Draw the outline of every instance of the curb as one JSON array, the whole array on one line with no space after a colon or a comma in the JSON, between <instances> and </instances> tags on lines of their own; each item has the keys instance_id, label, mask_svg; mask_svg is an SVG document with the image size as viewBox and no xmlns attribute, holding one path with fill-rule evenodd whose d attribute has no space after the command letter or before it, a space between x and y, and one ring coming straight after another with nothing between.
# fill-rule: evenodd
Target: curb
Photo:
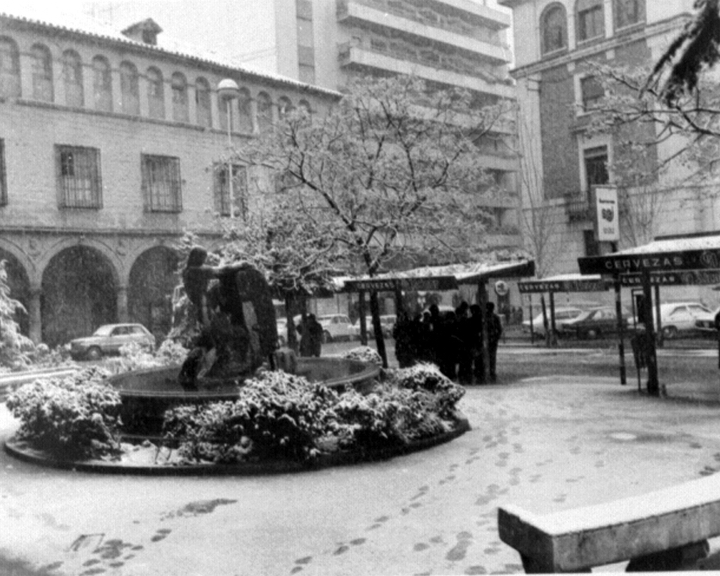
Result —
<instances>
[{"instance_id":1,"label":"curb","mask_svg":"<svg viewBox=\"0 0 720 576\"><path fill-rule=\"evenodd\" d=\"M458 415L455 430L429 438L419 440L405 445L371 451L355 451L324 455L309 463L289 461L274 461L231 464L211 464L156 466L140 464L122 464L97 460L88 460L78 461L55 458L42 451L31 448L23 441L11 437L4 442L4 448L7 453L19 460L37 465L73 471L94 473L154 476L218 476L223 475L250 476L308 472L339 466L344 466L389 459L394 457L428 449L455 439L471 429L469 422L464 416Z\"/></svg>"}]
</instances>

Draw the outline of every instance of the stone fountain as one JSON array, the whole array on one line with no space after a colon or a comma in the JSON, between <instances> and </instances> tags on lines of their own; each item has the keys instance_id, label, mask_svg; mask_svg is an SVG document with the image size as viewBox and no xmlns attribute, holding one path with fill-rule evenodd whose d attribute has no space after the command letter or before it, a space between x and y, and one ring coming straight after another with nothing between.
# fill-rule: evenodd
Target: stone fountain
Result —
<instances>
[{"instance_id":1,"label":"stone fountain","mask_svg":"<svg viewBox=\"0 0 720 576\"><path fill-rule=\"evenodd\" d=\"M160 436L165 409L179 405L195 405L236 399L244 381L263 369L277 370L278 365L308 379L334 388L359 387L377 377L380 367L361 362L336 358L295 358L290 350L277 351L277 324L269 286L261 273L248 263L218 267L206 266L207 251L196 246L191 250L183 276L184 287L195 312L199 332L193 341L191 350L182 366L167 367L129 372L112 377L109 381L119 391L122 401L123 434L131 438L156 438Z\"/></svg>"}]
</instances>

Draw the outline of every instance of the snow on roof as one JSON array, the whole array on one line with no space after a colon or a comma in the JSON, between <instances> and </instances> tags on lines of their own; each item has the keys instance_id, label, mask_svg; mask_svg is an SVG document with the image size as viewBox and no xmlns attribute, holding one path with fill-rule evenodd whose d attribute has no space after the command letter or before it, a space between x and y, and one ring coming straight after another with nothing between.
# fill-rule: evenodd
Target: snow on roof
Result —
<instances>
[{"instance_id":1,"label":"snow on roof","mask_svg":"<svg viewBox=\"0 0 720 576\"><path fill-rule=\"evenodd\" d=\"M551 282L574 281L587 281L589 282L602 280L602 276L598 274L596 275L583 275L579 273L567 273L569 274L564 274L541 278L534 280L529 280L536 282Z\"/></svg>"},{"instance_id":2,"label":"snow on roof","mask_svg":"<svg viewBox=\"0 0 720 576\"><path fill-rule=\"evenodd\" d=\"M515 260L517 261L494 262L484 262L422 267L404 271L395 271L382 274L372 277L366 276L356 277L351 280L376 280L406 278L422 278L455 277L459 283L467 282L480 277L502 277L503 273L524 266L529 266L535 262L531 260Z\"/></svg>"},{"instance_id":3,"label":"snow on roof","mask_svg":"<svg viewBox=\"0 0 720 576\"><path fill-rule=\"evenodd\" d=\"M21 2L4 2L0 8L0 16L46 27L108 40L166 55L171 55L236 70L250 76L303 88L307 90L337 97L342 96L339 92L301 82L288 77L247 67L227 59L216 52L189 45L185 42L181 42L164 35L159 38L159 45L152 45L127 37L116 27L79 12L73 12L56 5L44 2L39 5L30 1Z\"/></svg>"},{"instance_id":4,"label":"snow on roof","mask_svg":"<svg viewBox=\"0 0 720 576\"><path fill-rule=\"evenodd\" d=\"M657 253L680 252L702 250L720 249L720 234L716 235L681 238L658 239L644 245L619 251L611 255L651 254Z\"/></svg>"}]
</instances>

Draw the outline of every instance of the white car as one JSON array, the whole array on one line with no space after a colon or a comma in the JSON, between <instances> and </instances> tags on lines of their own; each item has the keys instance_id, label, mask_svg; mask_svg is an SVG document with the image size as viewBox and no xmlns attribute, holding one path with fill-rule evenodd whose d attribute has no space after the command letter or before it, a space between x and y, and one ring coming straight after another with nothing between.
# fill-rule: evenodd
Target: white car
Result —
<instances>
[{"instance_id":1,"label":"white car","mask_svg":"<svg viewBox=\"0 0 720 576\"><path fill-rule=\"evenodd\" d=\"M381 315L380 320L383 334L386 338L392 336L393 329L397 319L396 314L388 314L386 315ZM366 316L366 325L368 337L373 337L374 333L371 316ZM353 329L354 335L359 339L361 331L360 324L360 318L353 325Z\"/></svg>"},{"instance_id":2,"label":"white car","mask_svg":"<svg viewBox=\"0 0 720 576\"><path fill-rule=\"evenodd\" d=\"M698 315L696 318L696 323L695 325L697 330L705 335L713 337L717 337L718 331L715 326L715 318L718 313L720 313L720 307L714 310L709 314Z\"/></svg>"},{"instance_id":3,"label":"white car","mask_svg":"<svg viewBox=\"0 0 720 576\"><path fill-rule=\"evenodd\" d=\"M700 302L676 302L674 303L664 303L660 305L660 310L661 328L662 334L665 339L672 339L677 337L682 333L690 333L698 330L696 323L699 319L703 319L710 316L714 313ZM657 310L653 305L653 317L656 328L657 326ZM642 325L636 318L636 323Z\"/></svg>"},{"instance_id":4,"label":"white car","mask_svg":"<svg viewBox=\"0 0 720 576\"><path fill-rule=\"evenodd\" d=\"M578 317L583 313L582 309L575 307L555 307L555 321L556 329L559 333L563 332L566 323ZM532 328L534 333L540 336L544 336L545 330L542 311L532 321ZM531 321L526 319L522 324L523 332L530 333ZM548 325L551 323L550 309L548 306L546 310L547 315Z\"/></svg>"},{"instance_id":5,"label":"white car","mask_svg":"<svg viewBox=\"0 0 720 576\"><path fill-rule=\"evenodd\" d=\"M329 342L335 340L351 340L355 338L355 332L352 324L348 316L344 314L332 314L317 317L318 322L323 326L323 338L324 342Z\"/></svg>"}]
</instances>

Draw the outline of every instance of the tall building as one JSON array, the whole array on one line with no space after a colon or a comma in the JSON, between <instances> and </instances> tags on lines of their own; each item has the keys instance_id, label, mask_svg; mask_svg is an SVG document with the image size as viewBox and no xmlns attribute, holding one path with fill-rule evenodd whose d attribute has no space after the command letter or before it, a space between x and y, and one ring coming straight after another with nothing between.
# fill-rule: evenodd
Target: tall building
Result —
<instances>
[{"instance_id":1,"label":"tall building","mask_svg":"<svg viewBox=\"0 0 720 576\"><path fill-rule=\"evenodd\" d=\"M488 0L256 0L241 2L233 0L110 0L96 1L88 0L86 13L122 26L151 17L163 27L169 36L178 37L223 55L237 64L276 73L328 89L342 91L353 75L378 75L413 74L423 79L431 86L445 87L454 86L469 89L477 107L515 99L515 89L508 73L511 54L507 37L511 21L508 11L491 6ZM515 155L515 129L513 121L496 124L492 134L482 142L483 162L504 194L486 200L495 217L495 225L487 236L490 247L517 247L520 243L517 215L518 199L517 161Z\"/></svg>"},{"instance_id":2,"label":"tall building","mask_svg":"<svg viewBox=\"0 0 720 576\"><path fill-rule=\"evenodd\" d=\"M541 235L550 231L540 267L544 275L577 272L577 257L597 254L601 248L595 240L591 194L593 186L610 184L624 189L620 206L621 248L645 243L658 236L689 234L717 230L720 226L720 216L713 200L698 187L687 183L687 170L677 162L668 170L656 173L654 169L670 158L677 150L678 140L667 140L647 149L646 163L628 167L652 180L639 185L628 184L621 178L628 166L627 150L615 135L590 133L587 129L594 110L605 94L593 63L635 67L654 64L687 20L693 9L693 0L499 0L513 11L515 43L515 68L511 73L517 82L519 111L518 130L523 153L521 193L524 219L529 220L532 215L543 225L529 234ZM638 128L637 141L653 141L661 129L658 125L656 133L643 133L648 127ZM682 297L701 294L700 288L682 288Z\"/></svg>"},{"instance_id":3,"label":"tall building","mask_svg":"<svg viewBox=\"0 0 720 576\"><path fill-rule=\"evenodd\" d=\"M239 218L272 183L267 174L239 165L226 165L229 142L238 143L270 127L275 118L294 105L323 115L341 95L273 73L257 73L196 49L160 46L161 25L147 18L126 25L122 32L76 15L26 15L0 7L0 259L7 260L12 293L29 311L20 323L33 340L56 345L90 332L103 323L139 321L162 337L168 331L177 262L172 246L188 229L196 232L209 249L221 240L222 219ZM217 86L226 78L240 85L235 100L223 100Z\"/></svg>"}]
</instances>

